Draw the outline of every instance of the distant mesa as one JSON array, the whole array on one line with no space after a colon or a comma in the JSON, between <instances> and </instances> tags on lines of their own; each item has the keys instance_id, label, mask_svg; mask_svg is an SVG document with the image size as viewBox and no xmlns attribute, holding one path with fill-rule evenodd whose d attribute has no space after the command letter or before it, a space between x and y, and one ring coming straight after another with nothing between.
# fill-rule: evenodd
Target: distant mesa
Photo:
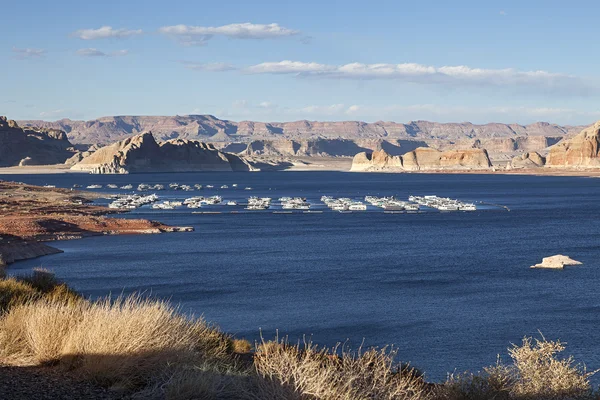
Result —
<instances>
[{"instance_id":1,"label":"distant mesa","mask_svg":"<svg viewBox=\"0 0 600 400\"><path fill-rule=\"evenodd\" d=\"M78 152L69 141L64 131L49 128L39 128L27 127L23 130L14 120L8 120L7 117L0 116L0 167L42 165L61 164Z\"/></svg>"},{"instance_id":2,"label":"distant mesa","mask_svg":"<svg viewBox=\"0 0 600 400\"><path fill-rule=\"evenodd\" d=\"M263 139L267 140L284 139L296 140L307 139L369 139L431 141L453 142L460 148L468 148L473 146L486 148L491 151L519 148L525 151L534 151L551 145L561 138L581 131L584 127L562 126L546 123L537 123L526 125L493 123L478 125L467 122L459 123L441 123L425 121L416 121L405 123L382 121L371 123L359 121L309 121L305 120L286 122L233 121L220 119L211 115L175 116L109 116L87 121L64 119L52 122L36 120L19 121L21 126L33 126L58 129L66 132L72 143L81 143L92 144L96 143L109 144L146 131L152 131L159 142L176 138L203 141L229 141L246 142Z\"/></svg>"},{"instance_id":3,"label":"distant mesa","mask_svg":"<svg viewBox=\"0 0 600 400\"><path fill-rule=\"evenodd\" d=\"M583 264L581 262L574 260L567 256L563 255L557 255L553 256L542 258L542 263L531 266L531 268L536 268L557 269L564 269L565 266L579 265Z\"/></svg>"},{"instance_id":4,"label":"distant mesa","mask_svg":"<svg viewBox=\"0 0 600 400\"><path fill-rule=\"evenodd\" d=\"M418 148L399 156L392 156L383 150L375 151L371 153L365 152L361 152L354 157L351 170L354 171L426 171L449 170L491 170L493 167L487 152L485 149L473 149L441 151L430 148Z\"/></svg>"},{"instance_id":5,"label":"distant mesa","mask_svg":"<svg viewBox=\"0 0 600 400\"><path fill-rule=\"evenodd\" d=\"M178 139L158 143L151 132L145 132L97 150L72 166L72 170L80 170L98 174L121 174L145 172L184 172L207 171L251 171L256 169L246 161L235 155L222 153L212 146L201 142Z\"/></svg>"},{"instance_id":6,"label":"distant mesa","mask_svg":"<svg viewBox=\"0 0 600 400\"><path fill-rule=\"evenodd\" d=\"M600 168L600 162L599 154L600 150L600 121L583 130L578 134L569 139L565 139L551 147L547 157L546 166L552 168L574 168L578 169L595 168Z\"/></svg>"}]
</instances>

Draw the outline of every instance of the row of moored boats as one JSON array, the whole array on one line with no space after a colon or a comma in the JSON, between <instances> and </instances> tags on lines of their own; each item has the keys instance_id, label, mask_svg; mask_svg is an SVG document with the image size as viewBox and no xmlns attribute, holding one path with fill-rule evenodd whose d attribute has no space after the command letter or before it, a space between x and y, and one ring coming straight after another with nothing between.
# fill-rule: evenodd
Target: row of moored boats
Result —
<instances>
[{"instance_id":1,"label":"row of moored boats","mask_svg":"<svg viewBox=\"0 0 600 400\"><path fill-rule=\"evenodd\" d=\"M188 185L175 183L168 184L168 190L179 191L187 191L202 190L203 188L212 189L216 187L213 185L208 185L204 186L200 184ZM150 184L142 183L137 186L136 190L141 192L148 191L161 191L167 189L166 185L158 184ZM107 184L105 188L116 190L114 189L127 190L133 190L134 188L133 184L128 184L121 186L114 184ZM98 184L93 184L85 187L87 189L101 189L105 186ZM229 189L230 185L220 185L219 189ZM72 188L82 188L82 185L76 184ZM237 188L239 184L232 184L230 188ZM244 190L252 190L252 187L245 187Z\"/></svg>"},{"instance_id":2,"label":"row of moored boats","mask_svg":"<svg viewBox=\"0 0 600 400\"><path fill-rule=\"evenodd\" d=\"M437 209L441 211L475 211L477 208L475 204L471 203L466 203L459 200L448 198L444 198L433 195L428 195L426 196L410 196L409 199L410 201L418 204L424 206Z\"/></svg>"}]
</instances>

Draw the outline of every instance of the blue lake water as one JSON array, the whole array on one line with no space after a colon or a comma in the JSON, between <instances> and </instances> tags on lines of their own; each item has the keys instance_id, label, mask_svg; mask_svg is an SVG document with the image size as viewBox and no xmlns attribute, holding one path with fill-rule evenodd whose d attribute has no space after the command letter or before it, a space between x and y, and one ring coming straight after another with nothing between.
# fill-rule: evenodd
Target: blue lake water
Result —
<instances>
[{"instance_id":1,"label":"blue lake water","mask_svg":"<svg viewBox=\"0 0 600 400\"><path fill-rule=\"evenodd\" d=\"M567 341L567 351L592 369L600 368L600 294L600 220L599 216L600 180L588 178L481 175L373 174L323 172L265 172L249 173L145 174L125 176L63 175L0 176L4 179L69 187L75 184L167 183L228 185L239 184L239 189L206 189L201 192L156 192L165 199L214 194L238 201L252 195L273 197L302 196L316 202L322 194L360 198L366 195L395 195L401 198L428 194L506 205L511 212L492 207L474 212L387 214L382 212L303 214L274 214L267 212L228 214L191 214L192 210L160 211L143 208L124 216L156 219L169 224L195 226L194 233L134 236L107 236L55 243L66 253L13 264L9 271L18 274L39 266L48 268L85 295L98 296L142 291L179 303L184 311L202 315L228 332L252 340L258 339L261 331L266 338L287 335L294 341L306 334L319 344L330 345L348 340L351 346L395 344L402 359L424 370L430 379L443 379L447 372L479 369L495 362L496 356L525 335L538 335L538 329L548 338ZM529 269L547 255L566 254L585 264L560 271Z\"/></svg>"}]
</instances>

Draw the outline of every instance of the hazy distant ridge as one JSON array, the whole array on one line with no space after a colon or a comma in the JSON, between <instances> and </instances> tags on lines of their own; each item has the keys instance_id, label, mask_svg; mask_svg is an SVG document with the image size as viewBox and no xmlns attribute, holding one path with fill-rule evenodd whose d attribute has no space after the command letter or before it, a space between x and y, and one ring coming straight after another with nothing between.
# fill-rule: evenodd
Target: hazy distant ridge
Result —
<instances>
[{"instance_id":1,"label":"hazy distant ridge","mask_svg":"<svg viewBox=\"0 0 600 400\"><path fill-rule=\"evenodd\" d=\"M36 126L64 130L72 143L111 143L145 131L152 131L158 140L167 140L177 138L192 140L227 142L241 141L245 142L257 139L274 139L278 138L293 139L326 138L371 139L379 138L425 140L437 139L452 141L469 139L504 138L527 136L561 137L580 132L586 126L564 126L543 122L526 125L494 123L479 125L467 122L459 123L442 123L423 121L416 121L407 123L385 122L381 121L370 123L355 121L325 122L321 121L267 122L243 121L238 122L220 119L210 115L188 115L186 116L110 116L88 121L80 121L65 119L52 122L37 120L23 120L17 122L22 126Z\"/></svg>"}]
</instances>

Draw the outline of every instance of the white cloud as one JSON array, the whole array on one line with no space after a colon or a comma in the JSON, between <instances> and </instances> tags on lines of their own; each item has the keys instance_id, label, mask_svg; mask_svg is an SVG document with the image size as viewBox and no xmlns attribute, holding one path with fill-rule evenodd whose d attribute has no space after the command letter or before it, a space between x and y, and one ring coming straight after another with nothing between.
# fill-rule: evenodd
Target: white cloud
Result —
<instances>
[{"instance_id":1,"label":"white cloud","mask_svg":"<svg viewBox=\"0 0 600 400\"><path fill-rule=\"evenodd\" d=\"M15 58L20 59L39 58L43 57L46 53L47 52L43 49L23 48L19 48L13 47L12 52L15 53Z\"/></svg>"},{"instance_id":2,"label":"white cloud","mask_svg":"<svg viewBox=\"0 0 600 400\"><path fill-rule=\"evenodd\" d=\"M55 109L57 110L53 110L40 112L39 116L45 118L52 118L61 117L68 113L69 110L63 109Z\"/></svg>"},{"instance_id":3,"label":"white cloud","mask_svg":"<svg viewBox=\"0 0 600 400\"><path fill-rule=\"evenodd\" d=\"M115 57L124 56L129 54L128 50L119 50L108 53L99 50L95 48L83 48L76 51L75 53L80 56L87 57Z\"/></svg>"},{"instance_id":4,"label":"white cloud","mask_svg":"<svg viewBox=\"0 0 600 400\"><path fill-rule=\"evenodd\" d=\"M280 62L267 62L248 67L244 69L244 72L251 74L289 74L312 75L325 74L334 72L337 68L334 66L316 63L312 62L308 63L302 62L285 60Z\"/></svg>"},{"instance_id":5,"label":"white cloud","mask_svg":"<svg viewBox=\"0 0 600 400\"><path fill-rule=\"evenodd\" d=\"M182 62L188 69L200 71L220 72L231 71L238 69L231 64L219 62L217 63L202 63Z\"/></svg>"},{"instance_id":6,"label":"white cloud","mask_svg":"<svg viewBox=\"0 0 600 400\"><path fill-rule=\"evenodd\" d=\"M101 28L95 29L82 29L72 33L72 36L74 36L84 40L91 40L111 38L116 38L120 39L136 35L140 35L144 32L140 29L134 30L124 29L126 28L115 29L109 26L102 26Z\"/></svg>"},{"instance_id":7,"label":"white cloud","mask_svg":"<svg viewBox=\"0 0 600 400\"><path fill-rule=\"evenodd\" d=\"M283 27L276 23L268 24L238 23L215 27L191 26L181 24L172 26L166 26L159 28L159 32L174 38L186 45L204 45L209 40L215 36L221 36L238 39L273 39L298 35L299 31Z\"/></svg>"},{"instance_id":8,"label":"white cloud","mask_svg":"<svg viewBox=\"0 0 600 400\"><path fill-rule=\"evenodd\" d=\"M474 68L466 66L445 66L439 67L410 63L394 64L380 63L374 64L352 63L340 65L330 65L311 62L305 62L285 60L278 62L266 62L246 67L240 70L248 74L288 74L303 77L316 77L332 79L373 80L394 80L412 83L463 86L482 86L523 88L536 89L543 92L556 92L581 95L588 95L594 92L598 85L583 78L566 74L548 72L543 70L527 71L521 71L513 68L497 69Z\"/></svg>"}]
</instances>

